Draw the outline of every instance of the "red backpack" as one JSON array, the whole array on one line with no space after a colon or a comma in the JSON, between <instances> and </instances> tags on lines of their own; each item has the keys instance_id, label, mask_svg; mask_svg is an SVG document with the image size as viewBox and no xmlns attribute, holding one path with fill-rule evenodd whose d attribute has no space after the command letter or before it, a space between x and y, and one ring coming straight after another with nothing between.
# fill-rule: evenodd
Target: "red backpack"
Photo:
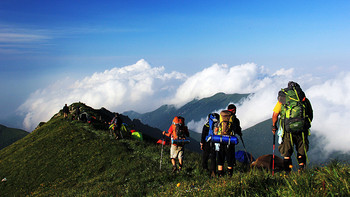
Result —
<instances>
[{"instance_id":1,"label":"red backpack","mask_svg":"<svg viewBox=\"0 0 350 197\"><path fill-rule=\"evenodd\" d=\"M176 116L176 118L175 116L172 123L173 127L173 138L176 139L182 139L186 138L185 133L185 122L184 118L180 116Z\"/></svg>"}]
</instances>

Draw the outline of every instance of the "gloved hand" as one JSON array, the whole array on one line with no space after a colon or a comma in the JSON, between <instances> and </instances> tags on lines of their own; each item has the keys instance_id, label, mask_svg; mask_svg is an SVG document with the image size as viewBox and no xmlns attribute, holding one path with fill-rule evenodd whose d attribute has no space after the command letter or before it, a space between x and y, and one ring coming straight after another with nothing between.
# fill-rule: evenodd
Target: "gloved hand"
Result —
<instances>
[{"instance_id":1,"label":"gloved hand","mask_svg":"<svg viewBox=\"0 0 350 197\"><path fill-rule=\"evenodd\" d=\"M275 134L277 130L277 125L272 125L272 132L275 136Z\"/></svg>"}]
</instances>

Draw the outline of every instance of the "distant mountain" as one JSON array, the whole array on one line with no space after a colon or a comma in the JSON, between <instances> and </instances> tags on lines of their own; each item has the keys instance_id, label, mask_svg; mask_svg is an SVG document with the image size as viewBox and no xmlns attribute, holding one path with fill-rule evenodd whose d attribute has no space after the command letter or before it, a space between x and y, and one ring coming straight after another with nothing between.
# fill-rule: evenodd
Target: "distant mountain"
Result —
<instances>
[{"instance_id":1,"label":"distant mountain","mask_svg":"<svg viewBox=\"0 0 350 197\"><path fill-rule=\"evenodd\" d=\"M0 125L0 149L4 148L10 145L18 140L23 138L24 137L29 134L29 133L25 131L20 129L10 128L7 127L3 125Z\"/></svg>"},{"instance_id":2,"label":"distant mountain","mask_svg":"<svg viewBox=\"0 0 350 197\"><path fill-rule=\"evenodd\" d=\"M132 111L127 111L122 113L132 119L138 119L142 122L151 126L158 128L162 130L167 130L171 124L173 117L179 115L185 118L187 123L193 120L198 121L205 117L210 113L218 110L226 108L230 103L239 103L240 101L248 96L248 94L230 94L218 93L210 97L204 98L199 100L195 99L181 107L177 108L173 105L164 105L154 111L142 114ZM198 133L194 133L194 138L199 140L200 136Z\"/></svg>"},{"instance_id":3,"label":"distant mountain","mask_svg":"<svg viewBox=\"0 0 350 197\"><path fill-rule=\"evenodd\" d=\"M242 131L243 136L242 137L244 141L247 151L249 152L256 158L263 155L268 154L272 154L273 150L273 136L271 130L271 128L272 120L270 119L267 120L262 122ZM236 149L243 150L244 150L243 144L239 138L239 143L236 147ZM275 151L276 155L280 156L279 152L278 151L278 144L277 142L278 138L276 135L276 144Z\"/></svg>"}]
</instances>

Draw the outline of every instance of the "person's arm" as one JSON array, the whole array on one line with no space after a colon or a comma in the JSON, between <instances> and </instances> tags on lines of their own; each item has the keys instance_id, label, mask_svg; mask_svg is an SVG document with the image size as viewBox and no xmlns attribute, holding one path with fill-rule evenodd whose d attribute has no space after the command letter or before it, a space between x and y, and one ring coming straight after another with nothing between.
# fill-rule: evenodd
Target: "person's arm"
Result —
<instances>
[{"instance_id":1,"label":"person's arm","mask_svg":"<svg viewBox=\"0 0 350 197\"><path fill-rule=\"evenodd\" d=\"M190 137L190 134L187 126L185 126L185 133L186 137Z\"/></svg>"},{"instance_id":2,"label":"person's arm","mask_svg":"<svg viewBox=\"0 0 350 197\"><path fill-rule=\"evenodd\" d=\"M307 114L311 122L313 119L313 111L312 106L309 100L309 99L306 98L305 103L306 101L306 108Z\"/></svg>"},{"instance_id":3,"label":"person's arm","mask_svg":"<svg viewBox=\"0 0 350 197\"><path fill-rule=\"evenodd\" d=\"M163 131L163 135L168 136L166 137L170 137L172 134L173 130L173 126L171 125L168 130L168 132Z\"/></svg>"},{"instance_id":4,"label":"person's arm","mask_svg":"<svg viewBox=\"0 0 350 197\"><path fill-rule=\"evenodd\" d=\"M201 143L203 143L203 145L206 141L206 136L208 135L209 129L208 125L206 124L203 126L201 138Z\"/></svg>"},{"instance_id":5,"label":"person's arm","mask_svg":"<svg viewBox=\"0 0 350 197\"><path fill-rule=\"evenodd\" d=\"M280 114L273 112L272 119L272 132L274 135L277 129L277 125L278 115Z\"/></svg>"},{"instance_id":6,"label":"person's arm","mask_svg":"<svg viewBox=\"0 0 350 197\"><path fill-rule=\"evenodd\" d=\"M238 136L242 136L242 130L241 132L240 122L238 118L235 118L234 129L234 133L240 135Z\"/></svg>"},{"instance_id":7,"label":"person's arm","mask_svg":"<svg viewBox=\"0 0 350 197\"><path fill-rule=\"evenodd\" d=\"M277 129L277 126L278 116L280 112L282 107L282 103L278 101L275 106L273 110L272 121L272 132L274 135Z\"/></svg>"}]
</instances>

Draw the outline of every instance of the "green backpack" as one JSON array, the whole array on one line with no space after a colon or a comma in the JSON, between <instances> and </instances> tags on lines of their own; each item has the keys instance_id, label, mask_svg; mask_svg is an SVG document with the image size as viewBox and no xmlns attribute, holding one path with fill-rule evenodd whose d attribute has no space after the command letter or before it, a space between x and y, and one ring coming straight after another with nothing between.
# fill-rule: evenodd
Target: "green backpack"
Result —
<instances>
[{"instance_id":1,"label":"green backpack","mask_svg":"<svg viewBox=\"0 0 350 197\"><path fill-rule=\"evenodd\" d=\"M308 120L306 112L306 106L304 102L306 98L304 93L301 89L299 85L297 83L293 84L290 87L283 89L279 92L279 100L282 104L281 115L281 119L283 123L284 121L284 130L293 134L295 134L306 130L307 128L307 124L306 124Z\"/></svg>"}]
</instances>

